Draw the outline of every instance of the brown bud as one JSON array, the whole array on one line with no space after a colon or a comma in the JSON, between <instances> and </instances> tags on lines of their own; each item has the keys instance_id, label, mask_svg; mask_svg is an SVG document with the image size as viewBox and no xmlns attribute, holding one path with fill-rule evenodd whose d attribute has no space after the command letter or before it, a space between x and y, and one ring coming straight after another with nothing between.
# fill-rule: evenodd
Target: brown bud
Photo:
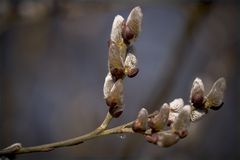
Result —
<instances>
[{"instance_id":1,"label":"brown bud","mask_svg":"<svg viewBox=\"0 0 240 160\"><path fill-rule=\"evenodd\" d=\"M211 89L206 98L207 99L205 104L205 108L209 108L215 110L217 110L222 107L223 103L224 91L225 93L226 86L226 82L225 78L221 77L223 78L219 78L213 85Z\"/></svg>"},{"instance_id":2,"label":"brown bud","mask_svg":"<svg viewBox=\"0 0 240 160\"><path fill-rule=\"evenodd\" d=\"M133 69L128 69L127 74L127 75L129 78L133 78L134 77L138 74L139 70L138 68L131 68Z\"/></svg>"},{"instance_id":3,"label":"brown bud","mask_svg":"<svg viewBox=\"0 0 240 160\"><path fill-rule=\"evenodd\" d=\"M174 133L170 131L163 131L165 132L160 132L152 134L153 135L148 135L145 137L148 142L151 143L156 144L161 147L169 147L175 144L179 141L179 136Z\"/></svg>"},{"instance_id":4,"label":"brown bud","mask_svg":"<svg viewBox=\"0 0 240 160\"><path fill-rule=\"evenodd\" d=\"M158 140L158 135L155 133L151 135L146 135L145 138L149 143L157 144Z\"/></svg>"},{"instance_id":5,"label":"brown bud","mask_svg":"<svg viewBox=\"0 0 240 160\"><path fill-rule=\"evenodd\" d=\"M155 117L150 118L149 122L148 123L149 126L152 130L152 132L157 132L161 130L167 125L170 109L169 105L166 103L164 103L161 108L157 115L153 116Z\"/></svg>"},{"instance_id":6,"label":"brown bud","mask_svg":"<svg viewBox=\"0 0 240 160\"><path fill-rule=\"evenodd\" d=\"M189 105L185 105L182 110L179 114L175 121L174 123L173 121L172 128L173 132L179 135L180 138L182 138L186 137L188 132L188 128L190 124L190 118L191 110L191 106Z\"/></svg>"},{"instance_id":7,"label":"brown bud","mask_svg":"<svg viewBox=\"0 0 240 160\"><path fill-rule=\"evenodd\" d=\"M193 106L197 109L203 109L204 107L204 102L203 104L204 100L204 97L198 94L194 94L196 95L193 95L191 101Z\"/></svg>"},{"instance_id":8,"label":"brown bud","mask_svg":"<svg viewBox=\"0 0 240 160\"><path fill-rule=\"evenodd\" d=\"M202 80L200 78L196 78L193 83L190 95L190 100L192 104L196 109L200 109L204 108L204 86Z\"/></svg>"},{"instance_id":9,"label":"brown bud","mask_svg":"<svg viewBox=\"0 0 240 160\"><path fill-rule=\"evenodd\" d=\"M127 27L126 23L124 23L122 31L122 36L124 40L124 43L128 45L130 44L130 40L134 38L134 32L132 32L128 26Z\"/></svg>"},{"instance_id":10,"label":"brown bud","mask_svg":"<svg viewBox=\"0 0 240 160\"><path fill-rule=\"evenodd\" d=\"M137 119L135 120L132 126L133 131L138 132L145 132L147 128L148 116L148 111L144 108L142 108L138 113Z\"/></svg>"},{"instance_id":11,"label":"brown bud","mask_svg":"<svg viewBox=\"0 0 240 160\"><path fill-rule=\"evenodd\" d=\"M105 99L106 103L109 107L113 107L117 105L118 101L118 99L111 96L110 96Z\"/></svg>"},{"instance_id":12,"label":"brown bud","mask_svg":"<svg viewBox=\"0 0 240 160\"><path fill-rule=\"evenodd\" d=\"M114 78L114 82L115 81L119 79L123 79L125 75L124 71L125 70L116 68L112 68L111 67L110 72Z\"/></svg>"},{"instance_id":13,"label":"brown bud","mask_svg":"<svg viewBox=\"0 0 240 160\"><path fill-rule=\"evenodd\" d=\"M118 118L123 112L123 108L124 110L123 106L120 106L116 105L114 106L109 108L109 112L114 118Z\"/></svg>"}]
</instances>

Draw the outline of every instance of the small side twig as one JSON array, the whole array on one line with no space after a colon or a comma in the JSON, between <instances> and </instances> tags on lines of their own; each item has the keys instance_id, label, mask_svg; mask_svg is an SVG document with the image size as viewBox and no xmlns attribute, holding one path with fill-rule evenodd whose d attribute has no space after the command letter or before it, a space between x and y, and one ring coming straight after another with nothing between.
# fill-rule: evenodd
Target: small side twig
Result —
<instances>
[{"instance_id":1,"label":"small side twig","mask_svg":"<svg viewBox=\"0 0 240 160\"><path fill-rule=\"evenodd\" d=\"M108 126L112 119L113 118L109 112L108 112L104 120L100 126L95 130L97 134L98 133L99 133L105 130Z\"/></svg>"}]
</instances>

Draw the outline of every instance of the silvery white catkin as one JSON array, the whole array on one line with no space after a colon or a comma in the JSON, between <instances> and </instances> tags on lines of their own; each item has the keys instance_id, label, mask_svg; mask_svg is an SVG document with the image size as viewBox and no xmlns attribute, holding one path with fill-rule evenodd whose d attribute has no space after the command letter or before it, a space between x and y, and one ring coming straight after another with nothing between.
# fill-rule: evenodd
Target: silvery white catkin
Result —
<instances>
[{"instance_id":1,"label":"silvery white catkin","mask_svg":"<svg viewBox=\"0 0 240 160\"><path fill-rule=\"evenodd\" d=\"M184 105L184 102L182 98L176 98L178 99L174 99L171 103L170 101L169 107L170 105L170 110L169 117L168 121L171 123L175 121L182 109Z\"/></svg>"},{"instance_id":2,"label":"silvery white catkin","mask_svg":"<svg viewBox=\"0 0 240 160\"><path fill-rule=\"evenodd\" d=\"M130 13L127 19L127 20L126 24L134 35L134 37L133 41L135 41L135 40L138 36L138 35L141 31L141 27L143 15L140 7L135 7Z\"/></svg>"},{"instance_id":3,"label":"silvery white catkin","mask_svg":"<svg viewBox=\"0 0 240 160\"><path fill-rule=\"evenodd\" d=\"M126 55L127 46L126 45L124 42L122 35L123 30L123 26L124 18L122 16L118 15L117 15L114 20L113 22L111 34L110 36L111 38L110 46L111 44L115 44L118 49L118 54L122 60L122 64L125 61Z\"/></svg>"},{"instance_id":4,"label":"silvery white catkin","mask_svg":"<svg viewBox=\"0 0 240 160\"><path fill-rule=\"evenodd\" d=\"M114 20L112 25L111 36L110 34L111 40L112 41L118 44L119 43L121 43L123 41L122 36L122 28L124 20L124 18L122 16L118 15L114 18Z\"/></svg>"},{"instance_id":5,"label":"silvery white catkin","mask_svg":"<svg viewBox=\"0 0 240 160\"><path fill-rule=\"evenodd\" d=\"M123 81L122 79L118 79L113 85L113 86L110 91L107 98L104 100L106 100L106 104L110 107L121 106L123 105Z\"/></svg>"},{"instance_id":6,"label":"silvery white catkin","mask_svg":"<svg viewBox=\"0 0 240 160\"><path fill-rule=\"evenodd\" d=\"M103 87L104 97L109 108L110 106L109 111L113 117L117 117L122 114L123 108L123 80L125 76L125 62L127 53L127 49L132 49L129 45L128 40L124 39L126 23L129 23L130 27L131 28L127 27L128 29L132 28L134 33L136 32L136 36L139 32L141 28L142 16L141 7L135 7L130 13L127 22L124 22L124 18L122 16L118 15L114 18L111 31L109 45L108 61L108 65L109 73L105 79L104 88ZM127 67L132 67L131 65L137 64L136 56L135 58L134 55L129 55L127 59L126 64L130 66ZM131 68L127 75L131 77L135 76L138 71L137 67L133 69Z\"/></svg>"},{"instance_id":7,"label":"silvery white catkin","mask_svg":"<svg viewBox=\"0 0 240 160\"><path fill-rule=\"evenodd\" d=\"M151 118L150 119L148 123L149 127L155 132L157 131L161 131L167 124L169 116L170 108L168 104L166 103L164 103L160 109L160 112L159 110L158 114Z\"/></svg>"},{"instance_id":8,"label":"silvery white catkin","mask_svg":"<svg viewBox=\"0 0 240 160\"><path fill-rule=\"evenodd\" d=\"M147 127L148 119L148 111L144 108L142 108L138 113L137 118L134 122L132 126L133 131L138 132L142 132L146 131Z\"/></svg>"},{"instance_id":9,"label":"silvery white catkin","mask_svg":"<svg viewBox=\"0 0 240 160\"><path fill-rule=\"evenodd\" d=\"M171 103L170 101L170 107L171 111L178 112L179 113L182 109L184 105L184 102L182 98L176 98L178 99L174 99Z\"/></svg>"},{"instance_id":10,"label":"silvery white catkin","mask_svg":"<svg viewBox=\"0 0 240 160\"><path fill-rule=\"evenodd\" d=\"M104 95L104 99L106 99L109 95L112 88L114 84L111 73L109 71L107 75L105 78L103 90Z\"/></svg>"},{"instance_id":11,"label":"silvery white catkin","mask_svg":"<svg viewBox=\"0 0 240 160\"><path fill-rule=\"evenodd\" d=\"M225 78L221 77L223 78L219 78L213 85L211 89L206 98L207 100L205 104L205 107L207 108L216 109L216 111L223 102L224 92L226 88L226 82Z\"/></svg>"},{"instance_id":12,"label":"silvery white catkin","mask_svg":"<svg viewBox=\"0 0 240 160\"><path fill-rule=\"evenodd\" d=\"M109 70L114 78L116 79L123 78L124 76L124 62L126 57L126 53L127 47L125 43L124 42L122 35L123 22L124 20L122 16L118 15L117 15L114 20L112 25L112 29L110 37L111 37L111 39L109 45L109 51L108 62L108 66Z\"/></svg>"},{"instance_id":13,"label":"silvery white catkin","mask_svg":"<svg viewBox=\"0 0 240 160\"><path fill-rule=\"evenodd\" d=\"M118 79L114 84L113 82L113 85L109 93L107 99L106 97L106 102L109 107L109 112L112 116L116 118L120 116L122 113L124 109L123 104L123 81L122 79ZM110 74L111 76L111 73Z\"/></svg>"},{"instance_id":14,"label":"silvery white catkin","mask_svg":"<svg viewBox=\"0 0 240 160\"><path fill-rule=\"evenodd\" d=\"M130 68L136 68L137 66L137 59L135 55L135 48L134 50L133 46L132 46L128 48L128 52L125 60L125 67Z\"/></svg>"},{"instance_id":15,"label":"silvery white catkin","mask_svg":"<svg viewBox=\"0 0 240 160\"><path fill-rule=\"evenodd\" d=\"M137 67L137 60L136 56L132 53L128 53L125 61L125 67L130 68L128 69L135 68Z\"/></svg>"},{"instance_id":16,"label":"silvery white catkin","mask_svg":"<svg viewBox=\"0 0 240 160\"><path fill-rule=\"evenodd\" d=\"M198 109L196 110L192 110L191 115L190 113L190 118L192 122L195 122L199 120L205 115L207 114L207 110L205 109L200 109L202 110Z\"/></svg>"},{"instance_id":17,"label":"silvery white catkin","mask_svg":"<svg viewBox=\"0 0 240 160\"><path fill-rule=\"evenodd\" d=\"M115 68L120 70L124 70L124 66L123 61L120 55L120 51L118 47L115 43L111 43L109 47L109 51L108 62L109 68L110 70L115 69Z\"/></svg>"},{"instance_id":18,"label":"silvery white catkin","mask_svg":"<svg viewBox=\"0 0 240 160\"><path fill-rule=\"evenodd\" d=\"M185 105L182 110L179 114L175 121L174 123L173 121L172 128L173 132L177 133L180 137L180 138L184 138L187 134L189 125L190 125L190 115L192 110L190 105Z\"/></svg>"},{"instance_id":19,"label":"silvery white catkin","mask_svg":"<svg viewBox=\"0 0 240 160\"><path fill-rule=\"evenodd\" d=\"M192 105L196 108L203 108L204 96L204 85L201 79L200 78L196 78L193 83L190 94L190 101Z\"/></svg>"},{"instance_id":20,"label":"silvery white catkin","mask_svg":"<svg viewBox=\"0 0 240 160\"><path fill-rule=\"evenodd\" d=\"M122 79L118 79L114 84L110 92L109 96L113 99L115 99L118 105L122 105L123 101L123 81Z\"/></svg>"},{"instance_id":21,"label":"silvery white catkin","mask_svg":"<svg viewBox=\"0 0 240 160\"><path fill-rule=\"evenodd\" d=\"M133 46L129 46L128 48L128 52L126 57L124 65L125 67L125 74L129 76L127 77L132 77L136 76L138 72L137 63L138 63L137 59L135 55L135 50Z\"/></svg>"},{"instance_id":22,"label":"silvery white catkin","mask_svg":"<svg viewBox=\"0 0 240 160\"><path fill-rule=\"evenodd\" d=\"M172 132L167 132L167 131L165 132L161 132L157 133L158 138L157 145L161 147L169 147L177 143L179 140L180 139L179 136Z\"/></svg>"}]
</instances>

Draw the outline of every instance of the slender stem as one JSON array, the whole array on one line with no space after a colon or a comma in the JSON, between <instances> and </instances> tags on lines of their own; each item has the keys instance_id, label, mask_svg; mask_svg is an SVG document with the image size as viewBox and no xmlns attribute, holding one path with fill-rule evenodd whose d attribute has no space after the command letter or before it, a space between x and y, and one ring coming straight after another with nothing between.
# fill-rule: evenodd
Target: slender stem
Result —
<instances>
[{"instance_id":1,"label":"slender stem","mask_svg":"<svg viewBox=\"0 0 240 160\"><path fill-rule=\"evenodd\" d=\"M37 146L29 147L19 147L20 145L19 146L18 144L18 149L15 144L12 145L0 151L0 155L13 154L19 154L35 152L45 152L50 151L56 148L63 147L71 146L76 145L82 143L87 140L88 140L98 136L97 135L106 129L112 119L112 117L108 112L104 120L100 126L98 128L91 132L81 136L66 140L52 143Z\"/></svg>"},{"instance_id":2,"label":"slender stem","mask_svg":"<svg viewBox=\"0 0 240 160\"><path fill-rule=\"evenodd\" d=\"M97 133L101 132L107 128L112 119L113 118L109 112L108 112L104 120L100 126L96 129L96 132L99 132Z\"/></svg>"},{"instance_id":3,"label":"slender stem","mask_svg":"<svg viewBox=\"0 0 240 160\"><path fill-rule=\"evenodd\" d=\"M116 127L108 129L107 128L113 117L109 114L108 112L104 120L100 126L98 128L91 132L84 135L69 139L62 141L46 144L41 145L37 146L27 147L23 147L18 143L12 145L2 150L0 150L0 156L3 155L12 155L29 153L38 152L47 152L55 149L56 148L72 146L80 144L88 140L94 139L98 137L110 135L115 134L130 133L134 133L134 132L131 127L134 121L132 121ZM150 113L149 117L155 116L157 112L155 112L151 114Z\"/></svg>"}]
</instances>

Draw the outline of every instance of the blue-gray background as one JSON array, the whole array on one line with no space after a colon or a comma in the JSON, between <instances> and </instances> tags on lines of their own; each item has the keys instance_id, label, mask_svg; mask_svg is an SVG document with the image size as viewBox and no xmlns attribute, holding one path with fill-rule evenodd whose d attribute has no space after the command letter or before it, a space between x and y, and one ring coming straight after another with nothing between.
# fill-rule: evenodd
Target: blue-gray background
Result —
<instances>
[{"instance_id":1,"label":"blue-gray background","mask_svg":"<svg viewBox=\"0 0 240 160\"><path fill-rule=\"evenodd\" d=\"M141 35L135 45L139 64L140 71L136 78L130 79L126 78L124 84L125 88L124 92L125 110L122 116L118 119L114 119L110 126L114 126L134 119L139 109L144 106L150 111L158 109L162 103L171 101L175 98L182 97L187 103L192 82L196 76L202 78L205 83L206 90L208 90L216 79L222 76L226 77L227 85L224 107L217 112L212 111L201 121L191 126L190 135L171 148L161 148L148 143L139 135L125 135L121 138L115 135L96 139L77 146L59 149L48 153L36 153L18 156L17 159L71 159L138 159L151 160L155 159L170 160L196 160L208 159L215 160L236 159L240 158L239 153L239 89L239 60L239 30L240 4L236 1L137 1L104 1L50 0L0 0L0 144L1 148L16 142L20 142L25 146L37 145L71 138L91 131L101 123L107 111L107 107L103 99L102 88L107 70L107 57L108 51L107 44L114 16L120 14L126 17L132 8L137 5L141 6L144 15Z\"/></svg>"}]
</instances>

